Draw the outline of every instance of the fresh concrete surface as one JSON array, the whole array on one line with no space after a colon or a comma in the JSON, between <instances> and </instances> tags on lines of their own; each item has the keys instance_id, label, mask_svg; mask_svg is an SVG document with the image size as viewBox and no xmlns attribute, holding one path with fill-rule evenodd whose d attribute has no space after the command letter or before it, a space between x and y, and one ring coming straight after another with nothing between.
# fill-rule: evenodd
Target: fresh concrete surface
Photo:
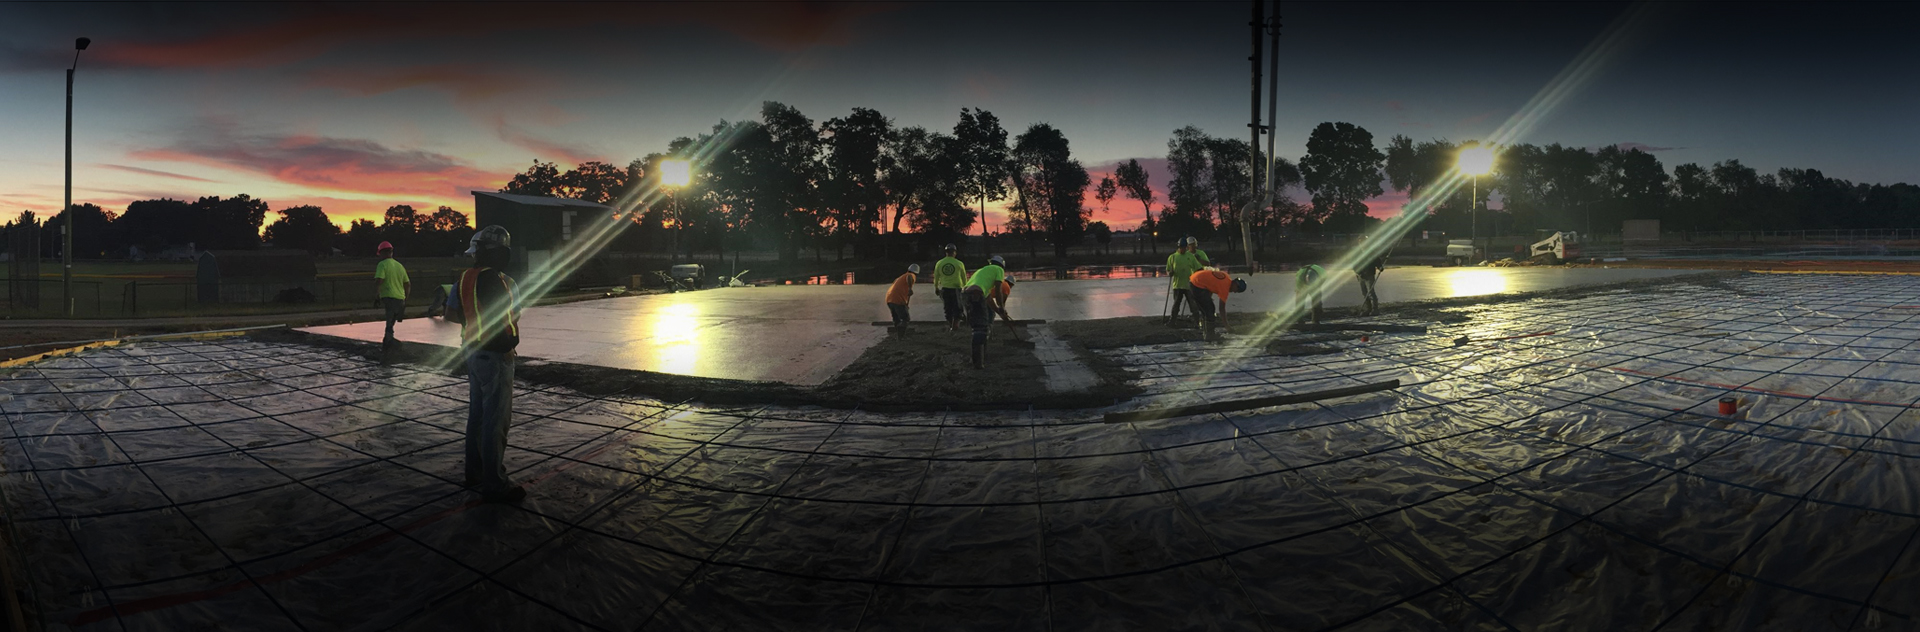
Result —
<instances>
[{"instance_id":1,"label":"fresh concrete surface","mask_svg":"<svg viewBox=\"0 0 1920 632\"><path fill-rule=\"evenodd\" d=\"M523 356L573 363L704 377L817 385L832 377L885 335L886 329L869 323L889 318L882 301L885 285L733 287L729 288L587 301L526 309L521 322ZM1377 287L1382 303L1541 290L1692 274L1695 270L1577 268L1447 268L1409 267L1387 269ZM1077 320L1162 314L1168 279L1152 278L1021 282L1015 289L1007 310L1018 319ZM1229 301L1230 313L1279 310L1293 300L1293 278L1289 272L1250 276L1248 292ZM457 346L459 326L436 319L414 318L397 325L396 336L407 342ZM376 342L383 336L382 321L303 328L312 333ZM915 320L940 321L941 305L929 285L921 284L912 301ZM1358 305L1361 297L1350 273L1335 275L1346 283L1332 291L1324 302L1328 307Z\"/></svg>"}]
</instances>

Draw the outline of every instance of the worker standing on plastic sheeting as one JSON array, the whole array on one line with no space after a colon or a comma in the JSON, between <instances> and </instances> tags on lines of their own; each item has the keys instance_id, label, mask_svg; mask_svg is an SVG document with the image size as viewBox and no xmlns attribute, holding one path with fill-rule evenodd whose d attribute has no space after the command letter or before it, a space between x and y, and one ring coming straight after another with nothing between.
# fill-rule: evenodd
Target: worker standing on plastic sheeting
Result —
<instances>
[{"instance_id":1,"label":"worker standing on plastic sheeting","mask_svg":"<svg viewBox=\"0 0 1920 632\"><path fill-rule=\"evenodd\" d=\"M1367 316L1372 316L1376 314L1378 309L1378 298L1375 285L1379 275L1384 269L1385 262L1388 253L1382 252L1375 257L1367 261L1355 270L1363 297L1363 313Z\"/></svg>"},{"instance_id":2,"label":"worker standing on plastic sheeting","mask_svg":"<svg viewBox=\"0 0 1920 632\"><path fill-rule=\"evenodd\" d=\"M965 315L961 299L962 288L967 284L968 278L964 264L956 257L957 247L951 243L943 247L944 258L936 262L933 284L942 302L945 318L951 331L957 331L959 326Z\"/></svg>"},{"instance_id":3,"label":"worker standing on plastic sheeting","mask_svg":"<svg viewBox=\"0 0 1920 632\"><path fill-rule=\"evenodd\" d=\"M474 265L463 272L454 290L460 307L448 311L449 319L462 323L462 349L466 353L470 395L465 454L466 487L476 488L487 502L517 503L526 496L524 489L508 480L503 459L512 408L514 364L518 337L519 304L512 279L502 271L511 261L510 234L500 226L490 225L473 234L467 254L474 257Z\"/></svg>"},{"instance_id":4,"label":"worker standing on plastic sheeting","mask_svg":"<svg viewBox=\"0 0 1920 632\"><path fill-rule=\"evenodd\" d=\"M1209 269L1196 272L1190 276L1190 293L1203 341L1212 339L1214 327L1219 317L1224 319L1229 294L1245 292L1248 286L1244 280L1233 279L1225 273L1217 270ZM1213 300L1216 295L1219 300L1219 310L1216 318Z\"/></svg>"},{"instance_id":5,"label":"worker standing on plastic sheeting","mask_svg":"<svg viewBox=\"0 0 1920 632\"><path fill-rule=\"evenodd\" d=\"M971 353L972 363L976 369L985 369L985 345L993 315L988 297L994 286L1006 280L1003 257L997 255L990 257L989 264L975 271L962 293L967 320L972 330Z\"/></svg>"},{"instance_id":6,"label":"worker standing on plastic sheeting","mask_svg":"<svg viewBox=\"0 0 1920 632\"><path fill-rule=\"evenodd\" d=\"M908 268L908 272L904 273L893 282L885 296L885 302L890 314L893 325L898 328L901 333L906 333L910 317L908 306L909 299L913 293L912 287L917 281L917 275L921 269L917 264L911 264Z\"/></svg>"},{"instance_id":7,"label":"worker standing on plastic sheeting","mask_svg":"<svg viewBox=\"0 0 1920 632\"><path fill-rule=\"evenodd\" d=\"M1323 290L1320 286L1320 280L1324 278L1324 269L1316 264L1309 264L1300 268L1296 275L1296 296L1304 309L1310 309L1312 323L1320 324L1322 313L1322 296Z\"/></svg>"},{"instance_id":8,"label":"worker standing on plastic sheeting","mask_svg":"<svg viewBox=\"0 0 1920 632\"><path fill-rule=\"evenodd\" d=\"M375 274L378 295L376 301L383 309L386 322L383 347L390 349L398 345L398 341L394 333L395 324L404 318L405 299L410 295L410 279L404 266L393 258L393 245L389 242L381 241L376 248L376 253L381 259L376 267Z\"/></svg>"},{"instance_id":9,"label":"worker standing on plastic sheeting","mask_svg":"<svg viewBox=\"0 0 1920 632\"><path fill-rule=\"evenodd\" d=\"M1189 238L1183 238L1175 252L1169 255L1166 266L1171 279L1172 305L1168 320L1169 324L1180 316L1183 302L1189 298L1189 280L1192 274L1201 270L1203 265L1194 254L1198 246L1192 246Z\"/></svg>"}]
</instances>

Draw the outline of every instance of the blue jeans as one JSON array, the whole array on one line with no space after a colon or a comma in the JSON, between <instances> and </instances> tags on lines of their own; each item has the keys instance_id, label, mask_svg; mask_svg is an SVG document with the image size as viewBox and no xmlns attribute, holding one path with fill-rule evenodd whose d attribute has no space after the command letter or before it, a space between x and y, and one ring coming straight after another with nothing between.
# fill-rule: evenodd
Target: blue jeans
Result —
<instances>
[{"instance_id":1,"label":"blue jeans","mask_svg":"<svg viewBox=\"0 0 1920 632\"><path fill-rule=\"evenodd\" d=\"M514 364L512 354L487 351L474 351L467 361L470 387L470 402L465 445L467 478L475 482L482 493L497 492L511 487L504 465L504 453L512 408Z\"/></svg>"}]
</instances>

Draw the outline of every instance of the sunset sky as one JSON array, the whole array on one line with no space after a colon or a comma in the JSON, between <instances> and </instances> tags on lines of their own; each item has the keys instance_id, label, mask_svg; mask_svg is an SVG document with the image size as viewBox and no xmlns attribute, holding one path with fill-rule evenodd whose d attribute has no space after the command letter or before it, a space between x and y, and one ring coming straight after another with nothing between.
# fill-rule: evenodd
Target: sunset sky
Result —
<instances>
[{"instance_id":1,"label":"sunset sky","mask_svg":"<svg viewBox=\"0 0 1920 632\"><path fill-rule=\"evenodd\" d=\"M472 189L494 189L533 160L626 162L727 120L754 118L762 100L787 102L818 121L870 106L903 125L950 130L962 106L990 109L1014 134L1040 121L1062 128L1088 169L1102 173L1128 157L1159 166L1171 131L1191 124L1218 136L1246 137L1248 102L1248 4L1242 2L954 3L533 3L173 4L168 3L0 4L0 211L55 212L60 202L63 77L76 35L94 39L80 59L75 95L75 199L118 211L135 199L248 193L279 207L319 204L341 225L399 203L472 211ZM1280 155L1297 160L1315 123L1346 120L1371 130L1380 146L1393 134L1459 140L1484 137L1510 119L1604 32L1615 42L1555 109L1539 111L1521 141L1594 147L1625 143L1651 150L1666 166L1737 158L1763 171L1806 166L1858 182L1920 182L1920 89L1909 29L1916 11L1905 4L1661 3L1636 9L1624 4L1553 2L1392 3L1285 2L1278 136ZM1105 219L1119 227L1139 222L1139 204L1122 199ZM1374 200L1376 213L1397 209L1401 197Z\"/></svg>"}]
</instances>

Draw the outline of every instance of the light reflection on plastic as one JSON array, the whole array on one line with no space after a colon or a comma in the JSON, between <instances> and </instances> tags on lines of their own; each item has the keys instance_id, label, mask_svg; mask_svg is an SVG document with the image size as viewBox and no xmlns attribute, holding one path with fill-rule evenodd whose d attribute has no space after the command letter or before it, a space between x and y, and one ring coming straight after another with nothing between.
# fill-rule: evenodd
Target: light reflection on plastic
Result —
<instances>
[{"instance_id":1,"label":"light reflection on plastic","mask_svg":"<svg viewBox=\"0 0 1920 632\"><path fill-rule=\"evenodd\" d=\"M1485 269L1462 269L1453 271L1448 275L1451 297L1474 296L1500 293L1507 290L1507 275L1495 270Z\"/></svg>"},{"instance_id":2,"label":"light reflection on plastic","mask_svg":"<svg viewBox=\"0 0 1920 632\"><path fill-rule=\"evenodd\" d=\"M689 303L681 303L668 306L658 313L654 319L652 337L658 372L687 375L692 373L700 354L699 324L696 318L699 314L699 306Z\"/></svg>"}]
</instances>

